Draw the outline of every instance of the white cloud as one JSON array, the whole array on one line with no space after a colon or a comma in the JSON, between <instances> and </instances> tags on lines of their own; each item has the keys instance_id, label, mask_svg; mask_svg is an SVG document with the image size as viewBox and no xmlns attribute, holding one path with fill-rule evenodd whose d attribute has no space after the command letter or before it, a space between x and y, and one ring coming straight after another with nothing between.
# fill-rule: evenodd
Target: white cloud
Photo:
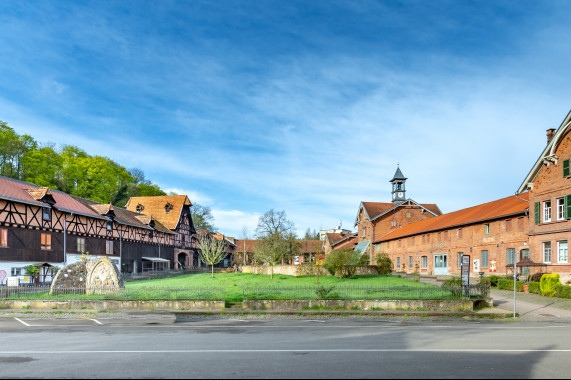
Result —
<instances>
[{"instance_id":1,"label":"white cloud","mask_svg":"<svg viewBox=\"0 0 571 380\"><path fill-rule=\"evenodd\" d=\"M254 232L257 226L260 214L253 212L246 212L238 210L230 210L212 209L212 214L215 220L214 223L217 227L219 231L229 236L232 236L239 239L242 238L242 229L244 226L248 229L249 239L253 238Z\"/></svg>"}]
</instances>

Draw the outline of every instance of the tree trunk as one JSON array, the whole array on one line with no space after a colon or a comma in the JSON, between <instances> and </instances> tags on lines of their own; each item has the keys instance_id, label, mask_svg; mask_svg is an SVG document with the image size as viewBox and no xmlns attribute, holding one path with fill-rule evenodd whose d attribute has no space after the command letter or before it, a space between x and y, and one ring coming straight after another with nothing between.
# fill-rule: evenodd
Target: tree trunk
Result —
<instances>
[{"instance_id":1,"label":"tree trunk","mask_svg":"<svg viewBox=\"0 0 571 380\"><path fill-rule=\"evenodd\" d=\"M213 277L213 265L211 265L212 275L212 279Z\"/></svg>"},{"instance_id":2,"label":"tree trunk","mask_svg":"<svg viewBox=\"0 0 571 380\"><path fill-rule=\"evenodd\" d=\"M271 280L273 280L273 265L271 265Z\"/></svg>"}]
</instances>

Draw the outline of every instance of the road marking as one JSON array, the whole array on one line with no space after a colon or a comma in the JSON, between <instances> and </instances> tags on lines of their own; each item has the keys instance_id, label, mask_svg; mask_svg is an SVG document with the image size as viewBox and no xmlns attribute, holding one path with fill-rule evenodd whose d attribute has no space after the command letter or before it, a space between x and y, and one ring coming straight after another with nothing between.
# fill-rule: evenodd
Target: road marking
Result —
<instances>
[{"instance_id":1,"label":"road marking","mask_svg":"<svg viewBox=\"0 0 571 380\"><path fill-rule=\"evenodd\" d=\"M30 325L20 319L16 317L14 317L14 319L28 327L30 327Z\"/></svg>"},{"instance_id":2,"label":"road marking","mask_svg":"<svg viewBox=\"0 0 571 380\"><path fill-rule=\"evenodd\" d=\"M298 353L296 352L337 353L355 352L362 353L397 353L401 352L412 353L478 353L487 353L491 352L498 353L534 353L539 352L570 353L571 349L493 349L484 348L480 349L277 349L273 350L253 349L242 349L198 350L92 350L70 351L66 350L42 351L0 351L1 355L46 354L175 354L177 353L182 354L191 353L193 354L202 353Z\"/></svg>"},{"instance_id":3,"label":"road marking","mask_svg":"<svg viewBox=\"0 0 571 380\"><path fill-rule=\"evenodd\" d=\"M104 324L95 319L90 319L90 320L95 322L100 325L102 325Z\"/></svg>"}]
</instances>

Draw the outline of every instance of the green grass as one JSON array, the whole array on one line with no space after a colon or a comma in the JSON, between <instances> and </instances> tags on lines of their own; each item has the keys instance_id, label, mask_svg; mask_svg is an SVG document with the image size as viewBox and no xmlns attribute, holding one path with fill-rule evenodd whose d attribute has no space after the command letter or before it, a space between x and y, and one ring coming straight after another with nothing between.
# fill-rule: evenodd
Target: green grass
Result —
<instances>
[{"instance_id":1,"label":"green grass","mask_svg":"<svg viewBox=\"0 0 571 380\"><path fill-rule=\"evenodd\" d=\"M275 275L271 280L269 275L262 275L239 273L216 273L212 279L210 273L192 274L162 279L155 279L129 282L125 283L128 288L147 287L226 287L226 302L243 302L243 286L258 287L267 287L272 286L281 287L304 286L316 286L316 276L302 276L298 277L283 275ZM433 287L429 285L393 276L368 275L356 276L352 279L341 279L331 276L324 277L320 276L319 281L319 286L372 286L395 287Z\"/></svg>"}]
</instances>

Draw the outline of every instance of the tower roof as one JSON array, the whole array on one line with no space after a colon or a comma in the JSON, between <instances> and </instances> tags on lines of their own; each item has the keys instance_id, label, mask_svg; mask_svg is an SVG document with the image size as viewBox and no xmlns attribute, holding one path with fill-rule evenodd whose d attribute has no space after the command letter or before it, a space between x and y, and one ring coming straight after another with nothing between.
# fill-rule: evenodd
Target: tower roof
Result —
<instances>
[{"instance_id":1,"label":"tower roof","mask_svg":"<svg viewBox=\"0 0 571 380\"><path fill-rule=\"evenodd\" d=\"M405 177L400 169L401 168L397 166L397 169L392 180L389 182L392 182L396 180L406 180L407 178Z\"/></svg>"}]
</instances>

